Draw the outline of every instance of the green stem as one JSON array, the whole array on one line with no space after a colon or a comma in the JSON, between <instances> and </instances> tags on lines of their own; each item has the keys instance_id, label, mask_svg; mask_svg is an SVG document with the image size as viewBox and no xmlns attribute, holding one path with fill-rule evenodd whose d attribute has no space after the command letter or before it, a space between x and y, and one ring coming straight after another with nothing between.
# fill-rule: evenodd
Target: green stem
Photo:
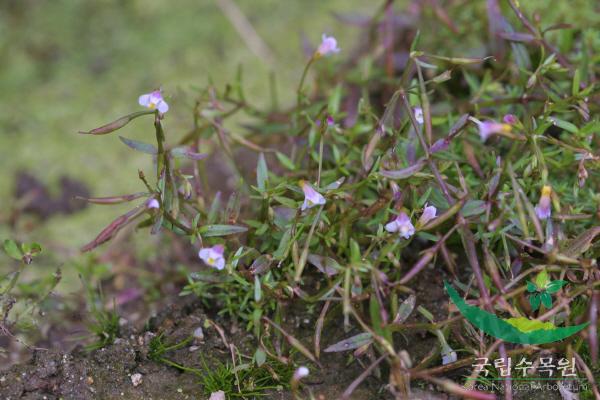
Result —
<instances>
[{"instance_id":1,"label":"green stem","mask_svg":"<svg viewBox=\"0 0 600 400\"><path fill-rule=\"evenodd\" d=\"M304 69L301 78L297 91L297 108L300 109L302 97L302 89L309 69L312 64L315 60L315 56L312 56L309 60Z\"/></svg>"},{"instance_id":2,"label":"green stem","mask_svg":"<svg viewBox=\"0 0 600 400\"><path fill-rule=\"evenodd\" d=\"M310 243L316 227L317 222L320 220L320 216L323 209L325 205L321 205L308 233L304 248L302 253L296 270L295 279L296 282L300 281L301 276L307 259Z\"/></svg>"}]
</instances>

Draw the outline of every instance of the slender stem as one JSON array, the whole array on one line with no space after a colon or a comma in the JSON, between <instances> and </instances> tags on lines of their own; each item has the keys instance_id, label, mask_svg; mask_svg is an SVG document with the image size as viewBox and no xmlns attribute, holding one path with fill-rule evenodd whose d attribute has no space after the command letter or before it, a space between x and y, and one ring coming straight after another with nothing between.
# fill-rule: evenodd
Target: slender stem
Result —
<instances>
[{"instance_id":1,"label":"slender stem","mask_svg":"<svg viewBox=\"0 0 600 400\"><path fill-rule=\"evenodd\" d=\"M302 89L309 69L312 64L315 60L315 56L312 56L309 60L304 69L301 78L297 91L297 109L300 109L302 97Z\"/></svg>"},{"instance_id":2,"label":"slender stem","mask_svg":"<svg viewBox=\"0 0 600 400\"><path fill-rule=\"evenodd\" d=\"M307 259L310 242L314 233L317 224L320 219L321 213L325 205L321 205L313 222L307 236L304 248L299 260L298 267L295 274L295 280L296 282L300 281L301 276Z\"/></svg>"},{"instance_id":3,"label":"slender stem","mask_svg":"<svg viewBox=\"0 0 600 400\"><path fill-rule=\"evenodd\" d=\"M324 137L325 131L322 131L321 135L320 136L319 153L318 166L317 187L320 187L322 168L323 151L324 143Z\"/></svg>"}]
</instances>

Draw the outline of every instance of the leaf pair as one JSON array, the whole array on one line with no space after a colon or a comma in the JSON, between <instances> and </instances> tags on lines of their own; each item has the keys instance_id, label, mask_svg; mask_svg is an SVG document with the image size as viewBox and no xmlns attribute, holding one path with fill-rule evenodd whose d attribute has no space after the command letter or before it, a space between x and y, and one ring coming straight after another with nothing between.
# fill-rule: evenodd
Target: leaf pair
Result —
<instances>
[{"instance_id":1,"label":"leaf pair","mask_svg":"<svg viewBox=\"0 0 600 400\"><path fill-rule=\"evenodd\" d=\"M542 303L549 310L552 306L552 299L551 295L559 291L562 287L568 283L566 280L560 280L548 281L546 272L542 271L536 278L536 283L527 280L527 291L533 294L528 298L533 311L537 310Z\"/></svg>"},{"instance_id":2,"label":"leaf pair","mask_svg":"<svg viewBox=\"0 0 600 400\"><path fill-rule=\"evenodd\" d=\"M20 247L15 241L10 239L6 239L3 246L6 253L12 258L23 262L26 264L30 264L33 258L39 254L42 250L41 246L37 243L30 243L32 244L22 243Z\"/></svg>"}]
</instances>

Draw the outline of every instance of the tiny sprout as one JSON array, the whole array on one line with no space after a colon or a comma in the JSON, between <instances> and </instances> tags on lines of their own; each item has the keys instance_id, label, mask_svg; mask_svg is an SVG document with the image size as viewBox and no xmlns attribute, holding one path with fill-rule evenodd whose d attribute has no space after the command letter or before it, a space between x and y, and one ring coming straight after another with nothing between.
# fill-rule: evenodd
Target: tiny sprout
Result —
<instances>
[{"instance_id":1,"label":"tiny sprout","mask_svg":"<svg viewBox=\"0 0 600 400\"><path fill-rule=\"evenodd\" d=\"M334 36L329 36L329 38L326 34L322 34L322 41L315 53L315 58L326 56L330 54L337 53L341 50L337 45L337 41Z\"/></svg>"},{"instance_id":2,"label":"tiny sprout","mask_svg":"<svg viewBox=\"0 0 600 400\"><path fill-rule=\"evenodd\" d=\"M209 248L202 248L198 254L200 259L204 262L211 267L221 270L225 267L225 260L223 256L224 250L224 245L216 245Z\"/></svg>"},{"instance_id":3,"label":"tiny sprout","mask_svg":"<svg viewBox=\"0 0 600 400\"><path fill-rule=\"evenodd\" d=\"M543 220L548 218L551 214L551 197L552 190L551 186L546 185L542 188L540 200L538 204L535 208L535 211L538 218Z\"/></svg>"},{"instance_id":4,"label":"tiny sprout","mask_svg":"<svg viewBox=\"0 0 600 400\"><path fill-rule=\"evenodd\" d=\"M400 236L405 237L403 238L408 239L415 233L415 229L406 213L402 212L393 220L385 225L385 229L390 233L399 232Z\"/></svg>"},{"instance_id":5,"label":"tiny sprout","mask_svg":"<svg viewBox=\"0 0 600 400\"><path fill-rule=\"evenodd\" d=\"M311 185L304 181L300 181L300 185L304 193L305 197L304 201L301 207L302 212L303 211L309 208L311 208L317 205L322 205L326 203L325 198L319 193L313 189Z\"/></svg>"},{"instance_id":6,"label":"tiny sprout","mask_svg":"<svg viewBox=\"0 0 600 400\"><path fill-rule=\"evenodd\" d=\"M160 90L156 90L150 93L141 95L138 100L139 104L145 107L149 108L153 110L156 109L162 114L166 113L169 109L168 105L163 98Z\"/></svg>"},{"instance_id":7,"label":"tiny sprout","mask_svg":"<svg viewBox=\"0 0 600 400\"><path fill-rule=\"evenodd\" d=\"M419 124L424 124L423 111L421 107L415 107L413 110L414 116L416 120Z\"/></svg>"}]
</instances>

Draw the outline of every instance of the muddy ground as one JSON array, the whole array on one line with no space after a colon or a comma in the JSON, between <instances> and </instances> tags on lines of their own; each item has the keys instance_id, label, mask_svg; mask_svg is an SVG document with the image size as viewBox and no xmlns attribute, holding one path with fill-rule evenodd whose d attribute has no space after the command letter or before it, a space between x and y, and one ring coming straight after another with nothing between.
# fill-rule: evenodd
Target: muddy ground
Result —
<instances>
[{"instance_id":1,"label":"muddy ground","mask_svg":"<svg viewBox=\"0 0 600 400\"><path fill-rule=\"evenodd\" d=\"M167 352L164 357L185 367L202 369L203 358L211 369L220 362L224 363L231 360L230 352L216 328L204 325L207 319L214 321L223 330L227 341L234 344L242 354L253 355L256 344L252 335L218 316L214 310L208 310L190 296L174 302L157 315L148 319L140 328L126 324L122 327L120 337L113 344L101 349L89 352L80 345L67 354L45 350L34 351L30 360L0 373L0 399L209 399L204 392L198 375L149 359L149 344L153 336L163 334L169 344L181 342L198 333L197 328L202 327L203 338L195 338L180 349ZM317 399L336 399L369 364L369 358L364 355L351 362L348 353L321 353L322 370L311 365L311 374L304 382ZM436 319L447 318L447 300L442 292L431 291L431 284L444 277L431 269L425 272L424 278L415 282L417 305L423 305L433 313ZM420 360L438 346L436 337L424 331L399 336L396 346L407 350L413 360ZM284 322L284 328L312 349L315 321L314 316L300 314L290 305L290 312ZM387 371L384 367L364 381L352 395L351 399L380 400L393 398L385 388ZM324 325L322 348L359 332L343 332L340 318L333 318ZM454 398L438 391L432 385L413 380L413 399L433 400ZM263 398L288 400L292 398L290 391L281 389L269 391ZM445 377L456 381L470 373L470 368L462 368ZM517 394L516 399L540 399L541 393ZM421 316L414 314L407 322L424 322ZM561 398L551 393L543 393L546 400ZM141 382L135 386L132 380L140 374ZM294 358L298 362L304 359L297 353Z\"/></svg>"},{"instance_id":2,"label":"muddy ground","mask_svg":"<svg viewBox=\"0 0 600 400\"><path fill-rule=\"evenodd\" d=\"M206 328L204 324L208 318L223 328L228 341L235 344L241 353L252 355L257 344L251 334L218 317L214 311L207 310L197 301L190 297L178 300L141 326L134 327L127 324L122 327L120 337L113 344L99 350L88 352L80 345L70 352L63 353L46 350L35 350L30 360L0 373L0 399L207 399L198 376L150 359L148 355L150 341L154 335L163 334L169 344L181 342L193 335L199 327L203 327L203 339L195 339L182 348L166 353L166 358L184 366L202 369L202 358L210 365L231 360L230 353L216 329L212 327ZM319 399L336 399L370 363L369 357L360 356L360 362L350 360L348 353L321 353L322 370L311 367L311 374L305 381L306 385ZM315 316L298 314L295 309L290 311L283 327L312 349L315 321ZM370 376L353 392L352 399L392 399L385 389L387 371L382 367L380 377ZM419 359L436 346L436 340L432 335L423 332L399 338L401 346L408 349L412 357ZM322 341L322 348L360 332L356 331L345 332L341 327L341 319L333 318L325 323ZM436 317L441 317L445 311L437 306L445 300L440 296L427 295L424 288L418 288L417 298L421 298L428 309L435 311ZM436 393L425 394L435 388L417 383L415 387L415 398L432 399L446 399L447 395ZM288 390L270 391L264 398L273 399L292 399ZM136 386L131 382L134 374L142 374L142 382ZM301 362L304 358L297 354L294 359Z\"/></svg>"}]
</instances>

